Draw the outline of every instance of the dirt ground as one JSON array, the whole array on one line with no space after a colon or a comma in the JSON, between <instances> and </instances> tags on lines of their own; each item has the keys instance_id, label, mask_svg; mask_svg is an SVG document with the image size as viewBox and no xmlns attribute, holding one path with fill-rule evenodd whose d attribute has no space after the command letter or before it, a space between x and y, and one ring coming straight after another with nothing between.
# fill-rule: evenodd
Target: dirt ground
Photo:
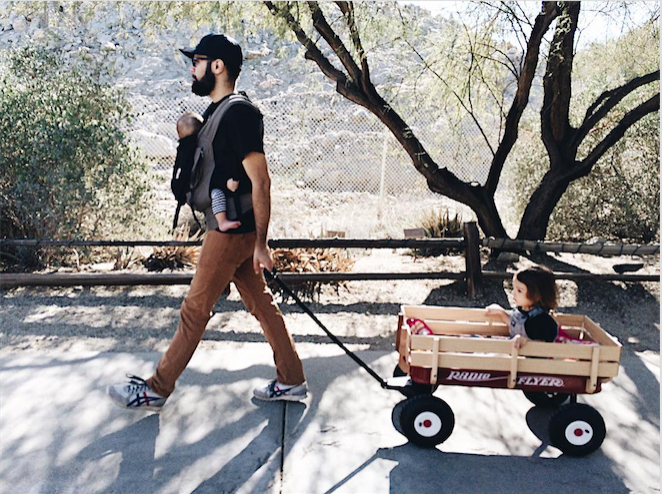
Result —
<instances>
[{"instance_id":1,"label":"dirt ground","mask_svg":"<svg viewBox=\"0 0 662 494\"><path fill-rule=\"evenodd\" d=\"M0 291L0 343L4 351L41 350L128 351L165 349L177 326L180 305L187 290L187 286L21 288ZM418 281L360 281L344 283L337 291L326 285L309 305L328 328L346 342L373 349L392 349L400 305L411 304L472 307L483 307L491 303L508 306L510 282L486 282L483 294L473 300L467 296L463 281L422 280ZM660 283L633 283L590 281L559 281L561 297L559 312L588 315L621 341L627 351L660 351ZM230 341L264 341L259 323L245 310L234 287L230 295L217 303L201 345L212 348ZM459 271L464 269L464 257L455 255L436 258L415 258L405 250L355 250L350 253L355 261L353 272L408 271ZM502 264L484 259L485 270L510 271L534 261L544 263L556 271L613 273L613 264L643 262L646 266L636 273L660 273L658 256L639 259L628 257L601 258L596 256L562 254L533 260L523 257L513 264ZM329 339L293 301L280 301L288 326L296 341L326 343Z\"/></svg>"}]
</instances>

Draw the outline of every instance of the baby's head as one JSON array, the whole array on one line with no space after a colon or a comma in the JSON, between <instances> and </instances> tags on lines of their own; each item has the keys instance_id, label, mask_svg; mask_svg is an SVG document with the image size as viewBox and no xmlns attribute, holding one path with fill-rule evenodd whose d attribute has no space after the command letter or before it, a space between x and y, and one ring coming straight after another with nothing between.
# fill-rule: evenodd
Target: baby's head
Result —
<instances>
[{"instance_id":1,"label":"baby's head","mask_svg":"<svg viewBox=\"0 0 662 494\"><path fill-rule=\"evenodd\" d=\"M532 266L518 271L513 277L513 284L520 283L526 287L525 297L529 300L532 305L541 307L546 310L552 310L557 308L558 304L558 292L553 272L549 269L543 266Z\"/></svg>"},{"instance_id":2,"label":"baby's head","mask_svg":"<svg viewBox=\"0 0 662 494\"><path fill-rule=\"evenodd\" d=\"M199 114L192 112L187 112L179 118L177 122L177 132L180 139L187 137L194 134L198 132L202 126L203 122L203 118Z\"/></svg>"}]
</instances>

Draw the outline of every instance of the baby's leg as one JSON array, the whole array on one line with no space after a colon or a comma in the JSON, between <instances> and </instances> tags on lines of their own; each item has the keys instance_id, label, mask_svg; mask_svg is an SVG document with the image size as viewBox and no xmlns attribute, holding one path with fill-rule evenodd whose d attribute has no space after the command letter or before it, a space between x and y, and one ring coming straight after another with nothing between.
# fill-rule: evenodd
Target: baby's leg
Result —
<instances>
[{"instance_id":1,"label":"baby's leg","mask_svg":"<svg viewBox=\"0 0 662 494\"><path fill-rule=\"evenodd\" d=\"M228 220L224 211L220 213L215 213L215 217L218 224L218 229L223 232L239 227L241 224L241 222Z\"/></svg>"},{"instance_id":2,"label":"baby's leg","mask_svg":"<svg viewBox=\"0 0 662 494\"><path fill-rule=\"evenodd\" d=\"M232 221L227 219L226 212L226 207L225 194L219 189L213 189L211 194L212 202L212 210L218 224L218 229L223 232L236 228L242 224L238 221Z\"/></svg>"}]
</instances>

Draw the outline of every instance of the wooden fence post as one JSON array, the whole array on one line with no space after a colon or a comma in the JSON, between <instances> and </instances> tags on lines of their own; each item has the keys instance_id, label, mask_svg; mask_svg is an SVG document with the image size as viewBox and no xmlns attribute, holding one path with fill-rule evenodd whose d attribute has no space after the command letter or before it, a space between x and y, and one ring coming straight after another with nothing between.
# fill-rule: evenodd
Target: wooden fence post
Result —
<instances>
[{"instance_id":1,"label":"wooden fence post","mask_svg":"<svg viewBox=\"0 0 662 494\"><path fill-rule=\"evenodd\" d=\"M475 222L466 222L464 225L465 250L466 276L467 291L469 296L473 298L482 293L482 273L479 248L480 246L478 229Z\"/></svg>"}]
</instances>

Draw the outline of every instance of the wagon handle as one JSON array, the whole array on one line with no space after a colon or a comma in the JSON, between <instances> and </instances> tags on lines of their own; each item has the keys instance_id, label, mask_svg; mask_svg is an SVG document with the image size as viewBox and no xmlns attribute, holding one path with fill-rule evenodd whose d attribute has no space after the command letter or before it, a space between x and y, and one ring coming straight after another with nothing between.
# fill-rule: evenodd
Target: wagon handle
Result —
<instances>
[{"instance_id":1,"label":"wagon handle","mask_svg":"<svg viewBox=\"0 0 662 494\"><path fill-rule=\"evenodd\" d=\"M272 273L265 268L264 273L265 277L268 282L275 281L288 295L294 299L297 304L327 335L332 341L336 344L351 358L360 366L366 370L369 374L379 382L382 388L387 389L392 388L372 369L361 359L350 350L329 330L325 326L315 315L305 303L301 301L297 295L281 280L279 274L274 267Z\"/></svg>"}]
</instances>

